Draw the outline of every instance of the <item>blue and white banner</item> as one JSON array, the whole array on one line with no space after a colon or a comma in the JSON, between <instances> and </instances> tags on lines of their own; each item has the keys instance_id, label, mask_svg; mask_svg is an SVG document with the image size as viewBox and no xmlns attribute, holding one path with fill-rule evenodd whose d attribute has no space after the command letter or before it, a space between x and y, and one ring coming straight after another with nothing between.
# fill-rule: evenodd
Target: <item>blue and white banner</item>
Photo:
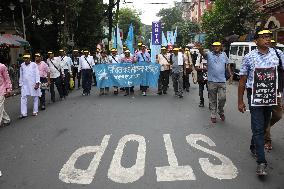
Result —
<instances>
[{"instance_id":1,"label":"blue and white banner","mask_svg":"<svg viewBox=\"0 0 284 189\"><path fill-rule=\"evenodd\" d=\"M162 32L161 27L161 22L152 22L152 45L161 45L162 41L160 40L162 39L161 32Z\"/></svg>"},{"instance_id":2,"label":"blue and white banner","mask_svg":"<svg viewBox=\"0 0 284 189\"><path fill-rule=\"evenodd\" d=\"M142 86L149 86L157 89L160 70L160 65L156 63L139 62L134 64L130 63L107 64L100 64L95 66L95 71L97 83L97 88L111 87L115 86L120 87Z\"/></svg>"}]
</instances>

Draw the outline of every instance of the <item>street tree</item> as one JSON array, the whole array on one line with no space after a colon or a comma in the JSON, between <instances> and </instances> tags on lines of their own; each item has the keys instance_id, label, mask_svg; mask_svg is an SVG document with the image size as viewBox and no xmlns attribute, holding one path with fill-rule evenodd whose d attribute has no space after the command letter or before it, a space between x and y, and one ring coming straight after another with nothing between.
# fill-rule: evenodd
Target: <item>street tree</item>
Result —
<instances>
[{"instance_id":1,"label":"street tree","mask_svg":"<svg viewBox=\"0 0 284 189\"><path fill-rule=\"evenodd\" d=\"M164 8L159 11L157 15L157 16L162 18L160 20L163 24L163 30L166 31L170 31L176 28L174 27L176 24L177 23L183 21L182 14L182 10L177 7L174 7L170 8Z\"/></svg>"},{"instance_id":2,"label":"street tree","mask_svg":"<svg viewBox=\"0 0 284 189\"><path fill-rule=\"evenodd\" d=\"M234 34L241 35L245 34L252 30L256 22L260 19L262 15L259 10L258 6L254 0L216 0L211 10L206 11L202 17L202 28L206 33L206 43L207 45L217 40L219 41L223 41L225 37L229 36Z\"/></svg>"},{"instance_id":3,"label":"street tree","mask_svg":"<svg viewBox=\"0 0 284 189\"><path fill-rule=\"evenodd\" d=\"M114 23L116 23L118 22L119 28L122 29L123 33L123 38L126 39L127 37L129 27L132 22L134 29L134 35L138 36L142 34L141 33L142 23L140 18L141 12L137 11L139 10L129 8L125 7L127 8L121 8L119 11L118 21L117 22L116 18Z\"/></svg>"}]
</instances>

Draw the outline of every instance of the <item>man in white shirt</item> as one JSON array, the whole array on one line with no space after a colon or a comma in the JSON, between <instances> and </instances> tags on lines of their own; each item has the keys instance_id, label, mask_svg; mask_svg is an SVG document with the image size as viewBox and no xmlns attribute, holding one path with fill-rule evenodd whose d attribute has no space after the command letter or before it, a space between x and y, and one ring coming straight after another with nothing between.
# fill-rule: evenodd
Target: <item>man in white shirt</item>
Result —
<instances>
[{"instance_id":1,"label":"man in white shirt","mask_svg":"<svg viewBox=\"0 0 284 189\"><path fill-rule=\"evenodd\" d=\"M111 55L110 53L108 60L109 58L109 63L115 63L113 64L117 63L121 63L121 56L117 54L117 50L116 48L112 48L111 51ZM114 95L118 95L118 87L115 86L114 89Z\"/></svg>"},{"instance_id":2,"label":"man in white shirt","mask_svg":"<svg viewBox=\"0 0 284 189\"><path fill-rule=\"evenodd\" d=\"M72 59L70 57L66 56L66 52L62 49L59 50L60 56L58 57L60 61L64 71L64 86L63 91L65 96L68 96L69 91L70 87L70 76L72 76L72 68L71 70L72 63Z\"/></svg>"},{"instance_id":3,"label":"man in white shirt","mask_svg":"<svg viewBox=\"0 0 284 189\"><path fill-rule=\"evenodd\" d=\"M40 83L40 76L38 67L36 63L30 61L30 56L31 55L27 54L23 56L24 61L25 62L21 64L20 71L19 85L21 88L21 113L20 117L21 119L27 117L27 106L28 96L34 97L33 98L33 116L37 116L38 112L38 105L39 97L41 96Z\"/></svg>"},{"instance_id":4,"label":"man in white shirt","mask_svg":"<svg viewBox=\"0 0 284 189\"><path fill-rule=\"evenodd\" d=\"M51 51L49 51L48 54L49 58L47 59L47 63L49 67L50 73L50 88L51 98L52 102L55 102L55 97L54 84L55 84L59 94L61 100L62 100L66 97L64 97L62 80L64 79L64 71L60 62L58 59L54 57L54 53Z\"/></svg>"},{"instance_id":5,"label":"man in white shirt","mask_svg":"<svg viewBox=\"0 0 284 189\"><path fill-rule=\"evenodd\" d=\"M73 52L73 58L72 56L73 62L73 68L72 73L73 75L73 79L76 85L75 79L77 78L78 82L78 89L80 89L81 78L81 74L78 70L79 64L79 57L80 59L79 51L76 49L74 49Z\"/></svg>"},{"instance_id":6,"label":"man in white shirt","mask_svg":"<svg viewBox=\"0 0 284 189\"><path fill-rule=\"evenodd\" d=\"M82 83L83 91L82 95L85 96L90 95L91 88L92 82L92 77L93 67L95 64L93 57L89 55L89 51L88 50L84 50L84 55L81 56L79 60L79 66L78 71L81 71L82 77Z\"/></svg>"},{"instance_id":7,"label":"man in white shirt","mask_svg":"<svg viewBox=\"0 0 284 189\"><path fill-rule=\"evenodd\" d=\"M159 63L161 67L159 80L158 83L158 95L167 94L167 90L169 82L170 66L169 56L167 54L167 49L164 47L162 47L161 50L162 51L161 54L158 55L157 59L157 63Z\"/></svg>"}]
</instances>

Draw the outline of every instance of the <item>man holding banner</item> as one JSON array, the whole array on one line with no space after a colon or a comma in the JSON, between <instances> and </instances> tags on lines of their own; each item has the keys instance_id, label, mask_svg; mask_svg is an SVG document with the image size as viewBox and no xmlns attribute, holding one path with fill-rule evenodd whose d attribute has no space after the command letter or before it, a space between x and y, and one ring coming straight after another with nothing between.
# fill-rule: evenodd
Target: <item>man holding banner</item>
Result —
<instances>
[{"instance_id":1,"label":"man holding banner","mask_svg":"<svg viewBox=\"0 0 284 189\"><path fill-rule=\"evenodd\" d=\"M273 105L277 105L277 90L278 88L277 73L279 65L279 58L284 62L284 55L281 51L270 48L272 35L272 31L266 30L257 31L255 35L255 41L257 45L257 48L246 55L243 60L240 71L240 78L238 90L238 110L243 113L246 111L246 107L244 103L243 97L245 89L247 90L247 95L251 117L251 122L252 136L250 148L251 152L257 157L257 165L256 174L260 176L267 175L266 166L267 168L267 162L265 157L264 144L264 134L270 120ZM283 71L283 64L280 69ZM278 59L277 53L280 54Z\"/></svg>"},{"instance_id":2,"label":"man holding banner","mask_svg":"<svg viewBox=\"0 0 284 189\"><path fill-rule=\"evenodd\" d=\"M117 53L117 49L116 48L112 48L111 51L111 56L110 54L108 59L110 64L111 63L112 65L112 63L116 64L114 63L121 63L121 55L120 57ZM114 89L114 95L118 95L118 87L115 86ZM127 47L123 47L123 49L125 48Z\"/></svg>"},{"instance_id":3,"label":"man holding banner","mask_svg":"<svg viewBox=\"0 0 284 189\"><path fill-rule=\"evenodd\" d=\"M139 62L145 62L150 63L151 61L150 55L146 50L146 45L143 44L142 47L141 51L139 51L136 55L138 63ZM148 86L145 86L141 85L142 95L145 96L146 96L146 93Z\"/></svg>"}]
</instances>

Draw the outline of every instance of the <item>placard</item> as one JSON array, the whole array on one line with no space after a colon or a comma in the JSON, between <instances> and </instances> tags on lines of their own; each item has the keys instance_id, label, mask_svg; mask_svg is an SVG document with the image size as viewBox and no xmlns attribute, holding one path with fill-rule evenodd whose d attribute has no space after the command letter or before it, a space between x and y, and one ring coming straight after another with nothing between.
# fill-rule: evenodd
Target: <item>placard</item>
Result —
<instances>
[{"instance_id":1,"label":"placard","mask_svg":"<svg viewBox=\"0 0 284 189\"><path fill-rule=\"evenodd\" d=\"M254 106L268 106L277 105L277 92L278 86L277 71L277 67L271 67L269 68L255 68L253 80L253 88L252 92L251 105Z\"/></svg>"}]
</instances>

